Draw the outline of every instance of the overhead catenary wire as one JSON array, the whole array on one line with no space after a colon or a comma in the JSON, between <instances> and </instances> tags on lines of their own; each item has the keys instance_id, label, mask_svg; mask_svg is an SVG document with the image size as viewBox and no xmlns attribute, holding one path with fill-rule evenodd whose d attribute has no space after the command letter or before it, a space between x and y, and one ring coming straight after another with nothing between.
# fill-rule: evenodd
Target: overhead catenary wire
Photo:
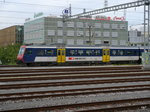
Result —
<instances>
[{"instance_id":1,"label":"overhead catenary wire","mask_svg":"<svg viewBox=\"0 0 150 112\"><path fill-rule=\"evenodd\" d=\"M51 5L36 4L32 3L27 3L15 2L11 2L5 1L5 4L4 1L0 1L0 3L3 3L0 5L5 5L12 4L16 6L19 5L25 5L30 7L30 6L35 7L39 6L37 7L47 7L45 8L49 7L49 8L53 7L62 8L66 8L66 6ZM6 9L8 10L0 10L0 14L1 12L8 13L18 13L18 15L21 14L25 14L22 16L26 18L23 18L22 19L25 19L29 17L30 19L32 13L32 17L35 12L29 11L18 11L16 10L17 11L13 10L15 11L11 10ZM143 14L143 12L140 12L136 10L137 11L127 11L127 13L138 13L141 14L139 13ZM13 15L10 17L4 17L4 16L1 18L9 18L13 20L14 19L16 19L18 18L17 17L12 17L14 16ZM76 7L72 7L72 9L82 9L83 11L83 8ZM129 21L135 21L132 19L126 19ZM123 11L117 11L115 12L122 13L123 13ZM92 10L94 9L85 8L88 10ZM140 20L136 20L135 18L135 20L140 22ZM21 19L21 18L19 18L19 16L18 19L19 19ZM3 24L5 23L4 21Z\"/></svg>"},{"instance_id":2,"label":"overhead catenary wire","mask_svg":"<svg viewBox=\"0 0 150 112\"><path fill-rule=\"evenodd\" d=\"M13 2L5 2L5 4L11 4L20 5L24 5L33 6L31 7L35 6L48 7L55 7L62 8L66 8L66 6L61 6L53 5L49 5L35 4L27 3ZM74 9L84 9L82 8L78 7L74 7ZM89 10L93 10L94 9L86 8ZM2 3L4 1L0 1Z\"/></svg>"}]
</instances>

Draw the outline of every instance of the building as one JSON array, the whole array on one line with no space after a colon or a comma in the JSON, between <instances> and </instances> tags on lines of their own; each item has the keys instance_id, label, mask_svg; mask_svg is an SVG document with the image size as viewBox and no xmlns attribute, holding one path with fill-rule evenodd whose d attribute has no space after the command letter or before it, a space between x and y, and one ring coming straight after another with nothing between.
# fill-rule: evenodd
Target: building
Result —
<instances>
[{"instance_id":1,"label":"building","mask_svg":"<svg viewBox=\"0 0 150 112\"><path fill-rule=\"evenodd\" d=\"M3 46L12 45L15 44L19 44L17 43L22 44L23 42L23 38L24 32L23 34L24 30L23 26L17 25L15 26L13 26L0 30L0 47Z\"/></svg>"},{"instance_id":2,"label":"building","mask_svg":"<svg viewBox=\"0 0 150 112\"><path fill-rule=\"evenodd\" d=\"M93 19L94 18L87 18L73 19L69 21L63 22L63 18L53 17L43 17L37 19L31 20L25 23L24 26L24 43L27 44L63 44L61 43L68 45L102 45L127 46L128 44L128 22L126 21L115 21L113 20L109 17L101 18L97 17Z\"/></svg>"},{"instance_id":3,"label":"building","mask_svg":"<svg viewBox=\"0 0 150 112\"><path fill-rule=\"evenodd\" d=\"M147 47L149 42L148 41L148 39L146 34L145 43L144 40L144 33L142 31L134 30L130 30L129 33L129 46L144 46L144 42Z\"/></svg>"}]
</instances>

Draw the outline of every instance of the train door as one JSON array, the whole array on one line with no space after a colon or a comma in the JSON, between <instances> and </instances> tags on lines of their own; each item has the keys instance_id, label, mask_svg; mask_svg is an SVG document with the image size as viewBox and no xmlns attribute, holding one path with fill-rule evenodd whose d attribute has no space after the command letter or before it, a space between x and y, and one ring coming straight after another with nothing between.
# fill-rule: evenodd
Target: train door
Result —
<instances>
[{"instance_id":1,"label":"train door","mask_svg":"<svg viewBox=\"0 0 150 112\"><path fill-rule=\"evenodd\" d=\"M65 49L57 49L57 62L60 63L64 63L66 60L66 56Z\"/></svg>"},{"instance_id":2,"label":"train door","mask_svg":"<svg viewBox=\"0 0 150 112\"><path fill-rule=\"evenodd\" d=\"M103 49L103 53L102 60L104 62L110 62L110 49Z\"/></svg>"}]
</instances>

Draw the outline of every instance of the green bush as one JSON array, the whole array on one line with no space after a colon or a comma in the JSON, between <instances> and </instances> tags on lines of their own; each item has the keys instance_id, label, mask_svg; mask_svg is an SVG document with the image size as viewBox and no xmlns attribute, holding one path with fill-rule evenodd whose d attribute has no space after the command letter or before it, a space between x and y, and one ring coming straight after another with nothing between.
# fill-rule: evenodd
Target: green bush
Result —
<instances>
[{"instance_id":1,"label":"green bush","mask_svg":"<svg viewBox=\"0 0 150 112\"><path fill-rule=\"evenodd\" d=\"M4 47L0 47L0 59L3 65L12 65L16 64L17 55L19 51L19 49L21 45L19 44L15 44L17 45L11 45Z\"/></svg>"}]
</instances>

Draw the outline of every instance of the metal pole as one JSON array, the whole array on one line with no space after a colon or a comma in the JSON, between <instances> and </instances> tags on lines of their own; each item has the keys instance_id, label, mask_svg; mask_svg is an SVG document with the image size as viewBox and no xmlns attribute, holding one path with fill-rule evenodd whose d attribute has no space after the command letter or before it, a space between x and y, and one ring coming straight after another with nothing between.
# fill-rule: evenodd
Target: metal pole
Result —
<instances>
[{"instance_id":1,"label":"metal pole","mask_svg":"<svg viewBox=\"0 0 150 112\"><path fill-rule=\"evenodd\" d=\"M91 29L92 25L89 25L89 44L91 47Z\"/></svg>"},{"instance_id":2,"label":"metal pole","mask_svg":"<svg viewBox=\"0 0 150 112\"><path fill-rule=\"evenodd\" d=\"M144 3L144 51L145 53L146 41L146 5Z\"/></svg>"},{"instance_id":3,"label":"metal pole","mask_svg":"<svg viewBox=\"0 0 150 112\"><path fill-rule=\"evenodd\" d=\"M70 16L69 14L70 18L72 14L72 10L71 5L70 3L69 10L69 12Z\"/></svg>"},{"instance_id":4,"label":"metal pole","mask_svg":"<svg viewBox=\"0 0 150 112\"><path fill-rule=\"evenodd\" d=\"M148 6L148 49L150 49L150 43L149 43L150 42L150 2ZM150 51L148 50L148 51Z\"/></svg>"},{"instance_id":5,"label":"metal pole","mask_svg":"<svg viewBox=\"0 0 150 112\"><path fill-rule=\"evenodd\" d=\"M88 23L89 29L89 44L91 47L92 43L92 30L93 24L92 23Z\"/></svg>"},{"instance_id":6,"label":"metal pole","mask_svg":"<svg viewBox=\"0 0 150 112\"><path fill-rule=\"evenodd\" d=\"M65 21L66 23L65 19L65 15L63 15L63 44L65 44L65 39L64 41L65 37L65 31L66 33L65 28Z\"/></svg>"}]
</instances>

